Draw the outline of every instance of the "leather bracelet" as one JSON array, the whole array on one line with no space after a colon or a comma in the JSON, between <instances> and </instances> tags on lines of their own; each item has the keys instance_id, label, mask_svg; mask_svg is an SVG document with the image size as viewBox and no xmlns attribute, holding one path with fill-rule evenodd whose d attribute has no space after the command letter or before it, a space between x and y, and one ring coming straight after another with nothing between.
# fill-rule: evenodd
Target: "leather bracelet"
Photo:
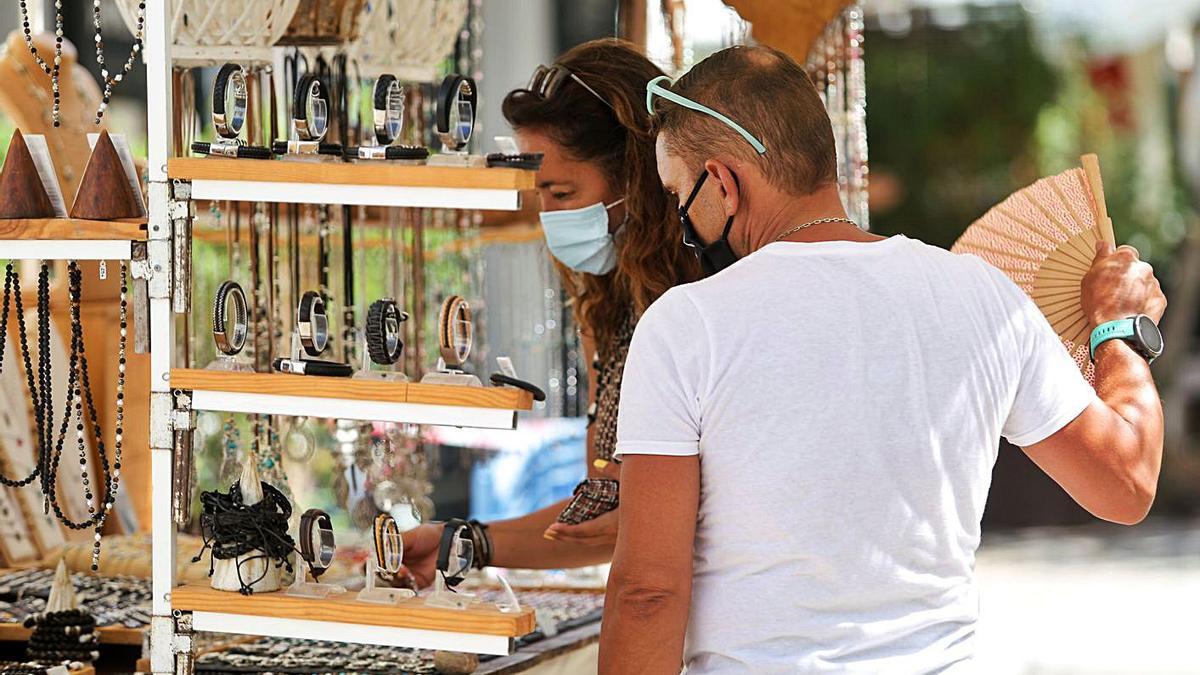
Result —
<instances>
[{"instance_id":1,"label":"leather bracelet","mask_svg":"<svg viewBox=\"0 0 1200 675\"><path fill-rule=\"evenodd\" d=\"M447 586L452 588L465 579L466 574L474 565L474 544L470 537L471 528L467 522L460 519L450 519L445 523L440 541L437 562L437 569L441 571ZM467 540L472 542L471 559L460 569L451 569L451 557L459 558L454 546L456 541L462 538L465 533Z\"/></svg>"},{"instance_id":2,"label":"leather bracelet","mask_svg":"<svg viewBox=\"0 0 1200 675\"><path fill-rule=\"evenodd\" d=\"M306 74L299 79L293 98L292 115L293 127L300 141L320 141L324 136L328 128L329 104L324 85L316 75Z\"/></svg>"},{"instance_id":3,"label":"leather bracelet","mask_svg":"<svg viewBox=\"0 0 1200 675\"><path fill-rule=\"evenodd\" d=\"M475 551L473 565L475 569L482 569L491 565L493 550L493 544L488 525L472 518L467 523L470 529Z\"/></svg>"},{"instance_id":4,"label":"leather bracelet","mask_svg":"<svg viewBox=\"0 0 1200 675\"><path fill-rule=\"evenodd\" d=\"M519 153L515 154L495 153L490 153L485 158L487 167L494 167L515 168L535 171L540 170L544 157L544 153Z\"/></svg>"},{"instance_id":5,"label":"leather bracelet","mask_svg":"<svg viewBox=\"0 0 1200 675\"><path fill-rule=\"evenodd\" d=\"M420 146L388 145L390 146L347 146L343 154L346 159L383 160L423 160L428 158L430 153L427 148Z\"/></svg>"},{"instance_id":6,"label":"leather bracelet","mask_svg":"<svg viewBox=\"0 0 1200 675\"><path fill-rule=\"evenodd\" d=\"M344 151L341 145L336 143L331 143L303 141L298 142L298 144L304 144L312 146L315 152L304 153L296 152L292 142L283 140L275 140L270 151L276 155L299 154L312 154L336 156L343 155Z\"/></svg>"},{"instance_id":7,"label":"leather bracelet","mask_svg":"<svg viewBox=\"0 0 1200 675\"><path fill-rule=\"evenodd\" d=\"M300 535L299 539L301 555L308 564L314 580L318 579L330 566L336 549L331 519L327 513L319 509L309 509L302 514L300 522ZM319 537L318 545L319 549L315 551L313 546L314 534Z\"/></svg>"},{"instance_id":8,"label":"leather bracelet","mask_svg":"<svg viewBox=\"0 0 1200 675\"><path fill-rule=\"evenodd\" d=\"M272 368L277 371L290 374L335 377L350 377L354 372L352 367L347 363L310 359L293 359L278 357L272 362Z\"/></svg>"},{"instance_id":9,"label":"leather bracelet","mask_svg":"<svg viewBox=\"0 0 1200 675\"><path fill-rule=\"evenodd\" d=\"M368 309L365 330L368 355L373 362L379 365L391 365L399 361L404 349L404 344L401 334L401 324L408 319L408 314L400 310L395 301L388 297L374 302Z\"/></svg>"},{"instance_id":10,"label":"leather bracelet","mask_svg":"<svg viewBox=\"0 0 1200 675\"><path fill-rule=\"evenodd\" d=\"M373 525L373 531L377 569L388 578L398 572L402 564L403 558L403 545L398 527L393 517L385 513L381 513L376 516Z\"/></svg>"},{"instance_id":11,"label":"leather bracelet","mask_svg":"<svg viewBox=\"0 0 1200 675\"><path fill-rule=\"evenodd\" d=\"M238 354L244 347L248 334L248 304L244 291L236 281L228 280L220 285L214 297L212 321L212 330L214 341L218 350L225 355L232 356ZM232 326L228 325L225 314L230 307L233 311Z\"/></svg>"},{"instance_id":12,"label":"leather bracelet","mask_svg":"<svg viewBox=\"0 0 1200 675\"><path fill-rule=\"evenodd\" d=\"M439 315L439 351L447 367L451 369L461 369L469 356L473 340L473 328L469 304L461 296L451 295L443 302Z\"/></svg>"},{"instance_id":13,"label":"leather bracelet","mask_svg":"<svg viewBox=\"0 0 1200 675\"><path fill-rule=\"evenodd\" d=\"M233 140L239 136L246 117L248 101L248 89L242 67L235 63L227 63L222 66L214 80L211 117L214 129L219 136ZM227 101L226 96L232 92L233 101ZM233 103L233 111L228 110L227 103Z\"/></svg>"},{"instance_id":14,"label":"leather bracelet","mask_svg":"<svg viewBox=\"0 0 1200 675\"><path fill-rule=\"evenodd\" d=\"M493 385L500 386L508 386L523 390L531 393L534 400L540 402L546 400L546 394L542 389L530 382L506 375L502 373L497 372L491 374L490 380Z\"/></svg>"},{"instance_id":15,"label":"leather bracelet","mask_svg":"<svg viewBox=\"0 0 1200 675\"><path fill-rule=\"evenodd\" d=\"M326 348L328 344L328 320L326 313L324 300L318 292L309 290L303 294L298 304L296 318L296 326L302 348L310 356L319 356Z\"/></svg>"},{"instance_id":16,"label":"leather bracelet","mask_svg":"<svg viewBox=\"0 0 1200 675\"><path fill-rule=\"evenodd\" d=\"M461 150L467 146L473 131L477 107L477 88L472 78L456 74L451 74L446 76L440 86L436 106L436 130L443 143L451 150ZM459 136L455 136L451 127L452 112L459 110L459 102L469 103L471 116L467 121L459 119L458 128L466 131Z\"/></svg>"},{"instance_id":17,"label":"leather bracelet","mask_svg":"<svg viewBox=\"0 0 1200 675\"><path fill-rule=\"evenodd\" d=\"M191 150L198 154L253 159L271 159L273 155L271 149L258 146L248 146L237 143L211 143L198 141L192 143Z\"/></svg>"},{"instance_id":18,"label":"leather bracelet","mask_svg":"<svg viewBox=\"0 0 1200 675\"><path fill-rule=\"evenodd\" d=\"M382 74L377 78L373 88L372 102L373 112L373 128L377 144L387 146L394 142L399 136L403 126L404 104L404 91L393 74Z\"/></svg>"}]
</instances>

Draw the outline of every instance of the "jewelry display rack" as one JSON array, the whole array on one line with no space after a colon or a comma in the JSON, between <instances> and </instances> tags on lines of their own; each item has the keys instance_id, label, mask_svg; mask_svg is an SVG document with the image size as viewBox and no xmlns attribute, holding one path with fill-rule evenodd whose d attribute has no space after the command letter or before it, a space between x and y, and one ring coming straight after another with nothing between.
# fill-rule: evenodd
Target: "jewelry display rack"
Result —
<instances>
[{"instance_id":1,"label":"jewelry display rack","mask_svg":"<svg viewBox=\"0 0 1200 675\"><path fill-rule=\"evenodd\" d=\"M510 613L484 603L460 610L429 607L419 598L388 606L359 604L352 593L320 598L296 597L280 592L244 596L197 585L175 586L176 530L172 507L174 458L178 431L190 428L197 410L505 429L515 429L517 412L533 408L530 393L507 387L468 387L376 380L173 368L175 312L187 310L180 296L191 283L190 254L195 199L427 208L515 210L520 208L520 191L534 187L534 172L516 169L301 162L172 157L172 64L170 54L172 1L146 3L144 59L147 67L149 226L146 235L146 263L139 271L148 276L151 348L150 438L153 504L153 586L150 663L152 673L192 673L194 630L324 640L503 655L511 653L514 639L533 631L536 623L532 608Z\"/></svg>"}]
</instances>

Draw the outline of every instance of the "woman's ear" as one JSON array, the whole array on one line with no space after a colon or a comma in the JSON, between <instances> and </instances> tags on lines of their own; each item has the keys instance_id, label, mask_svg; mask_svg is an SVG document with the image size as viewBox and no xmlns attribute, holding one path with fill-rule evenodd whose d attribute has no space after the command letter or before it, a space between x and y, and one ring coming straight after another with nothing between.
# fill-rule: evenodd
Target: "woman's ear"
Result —
<instances>
[{"instance_id":1,"label":"woman's ear","mask_svg":"<svg viewBox=\"0 0 1200 675\"><path fill-rule=\"evenodd\" d=\"M710 159L704 163L704 168L709 174L708 181L716 181L718 185L718 194L721 201L723 213L727 217L733 216L737 211L740 204L740 185L735 175L729 166L718 160Z\"/></svg>"}]
</instances>

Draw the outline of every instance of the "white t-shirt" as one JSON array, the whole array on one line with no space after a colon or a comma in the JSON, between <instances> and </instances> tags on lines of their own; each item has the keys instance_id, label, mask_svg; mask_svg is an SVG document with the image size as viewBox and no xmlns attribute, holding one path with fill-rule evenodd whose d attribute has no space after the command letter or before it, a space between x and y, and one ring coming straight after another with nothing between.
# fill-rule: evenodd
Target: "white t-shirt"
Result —
<instances>
[{"instance_id":1,"label":"white t-shirt","mask_svg":"<svg viewBox=\"0 0 1200 675\"><path fill-rule=\"evenodd\" d=\"M1096 396L1036 306L1008 279L976 257L958 255L900 236L877 242L773 243L712 278L672 289L646 311L636 330L623 374L617 454L701 455L701 491L694 551L694 583L685 654L689 673L786 673L832 671L934 673L969 666L978 607L973 571L981 519L1001 436L1020 446L1039 442L1077 417Z\"/></svg>"}]
</instances>

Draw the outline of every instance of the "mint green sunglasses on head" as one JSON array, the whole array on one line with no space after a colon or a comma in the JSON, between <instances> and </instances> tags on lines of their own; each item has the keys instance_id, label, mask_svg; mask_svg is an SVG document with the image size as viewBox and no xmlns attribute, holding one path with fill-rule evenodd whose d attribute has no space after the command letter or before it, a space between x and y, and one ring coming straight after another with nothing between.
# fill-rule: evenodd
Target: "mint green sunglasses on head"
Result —
<instances>
[{"instance_id":1,"label":"mint green sunglasses on head","mask_svg":"<svg viewBox=\"0 0 1200 675\"><path fill-rule=\"evenodd\" d=\"M670 82L670 78L664 75L654 78L647 83L646 90L646 104L648 112L653 115L653 97L657 95L681 106L709 115L731 128L744 138L759 154L765 154L766 148L757 138L741 126L726 116L708 107L673 92L660 84L663 80Z\"/></svg>"}]
</instances>

